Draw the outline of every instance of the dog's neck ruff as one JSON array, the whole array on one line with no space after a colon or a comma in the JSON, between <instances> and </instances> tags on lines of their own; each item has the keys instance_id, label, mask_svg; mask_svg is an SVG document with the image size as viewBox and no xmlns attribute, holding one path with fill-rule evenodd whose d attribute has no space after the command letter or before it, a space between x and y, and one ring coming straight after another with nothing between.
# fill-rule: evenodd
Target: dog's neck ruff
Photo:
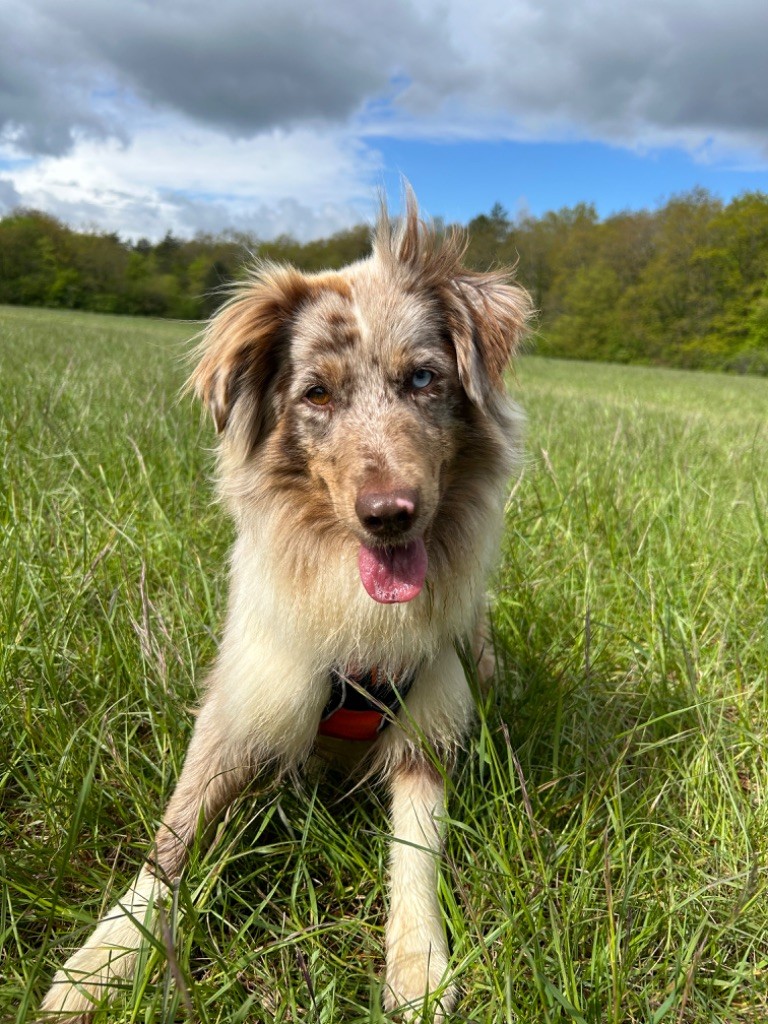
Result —
<instances>
[{"instance_id":1,"label":"dog's neck ruff","mask_svg":"<svg viewBox=\"0 0 768 1024\"><path fill-rule=\"evenodd\" d=\"M331 695L324 709L318 729L318 734L339 739L357 741L372 741L396 716L415 679L415 673L394 678L375 667L365 672L331 670Z\"/></svg>"}]
</instances>

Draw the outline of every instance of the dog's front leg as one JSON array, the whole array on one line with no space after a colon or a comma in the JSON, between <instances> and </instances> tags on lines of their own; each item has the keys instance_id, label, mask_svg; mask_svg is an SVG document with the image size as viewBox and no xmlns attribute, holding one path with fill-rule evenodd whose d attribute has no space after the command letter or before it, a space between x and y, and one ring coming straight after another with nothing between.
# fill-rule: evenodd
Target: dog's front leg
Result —
<instances>
[{"instance_id":1,"label":"dog's front leg","mask_svg":"<svg viewBox=\"0 0 768 1024\"><path fill-rule=\"evenodd\" d=\"M42 1019L55 1020L59 1024L83 1021L90 1010L122 982L132 978L144 932L155 927L153 907L180 875L199 829L203 833L257 772L271 766L288 767L300 762L311 746L328 692L322 685L308 685L313 667L299 652L280 652L263 642L245 645L230 641L211 676L207 698L197 718L195 729L178 783L164 815L148 861L125 895L109 910L88 939L57 974L42 1007Z\"/></svg>"},{"instance_id":2,"label":"dog's front leg","mask_svg":"<svg viewBox=\"0 0 768 1024\"><path fill-rule=\"evenodd\" d=\"M444 812L444 785L441 776L426 759L417 756L403 761L393 769L390 779L393 835L390 863L390 909L386 932L387 956L385 1005L389 1010L403 1006L407 1019L419 1019L427 994L437 992L444 982L448 959L448 949L437 896L438 862L442 845L440 820ZM449 984L436 996L439 1007L433 1011L435 1021L442 1021L455 1004L458 991Z\"/></svg>"},{"instance_id":3,"label":"dog's front leg","mask_svg":"<svg viewBox=\"0 0 768 1024\"><path fill-rule=\"evenodd\" d=\"M190 848L198 829L208 826L240 790L253 772L245 751L233 748L217 717L214 702L210 701L201 709L178 783L167 808L150 857L130 887L102 919L88 939L57 974L41 1008L42 1019L52 1018L58 1022L83 1020L99 1001L133 975L143 932L155 926L154 908L183 870Z\"/></svg>"}]
</instances>

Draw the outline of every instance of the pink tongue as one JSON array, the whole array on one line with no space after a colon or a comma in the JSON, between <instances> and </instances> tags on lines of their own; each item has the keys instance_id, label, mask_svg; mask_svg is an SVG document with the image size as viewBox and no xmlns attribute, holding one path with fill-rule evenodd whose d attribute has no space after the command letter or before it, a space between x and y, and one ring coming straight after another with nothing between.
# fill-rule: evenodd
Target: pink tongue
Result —
<instances>
[{"instance_id":1,"label":"pink tongue","mask_svg":"<svg viewBox=\"0 0 768 1024\"><path fill-rule=\"evenodd\" d=\"M418 595L422 589L426 575L428 560L426 549L422 539L418 539L403 547L386 547L378 548L361 545L358 558L358 565L362 583L369 596L380 603L398 603L410 601Z\"/></svg>"}]
</instances>

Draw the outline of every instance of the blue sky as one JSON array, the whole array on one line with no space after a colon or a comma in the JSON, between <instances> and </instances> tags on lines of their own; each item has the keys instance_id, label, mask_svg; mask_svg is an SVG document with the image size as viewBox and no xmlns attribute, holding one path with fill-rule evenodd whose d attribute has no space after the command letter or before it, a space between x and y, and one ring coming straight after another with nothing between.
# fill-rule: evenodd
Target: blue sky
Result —
<instances>
[{"instance_id":1,"label":"blue sky","mask_svg":"<svg viewBox=\"0 0 768 1024\"><path fill-rule=\"evenodd\" d=\"M527 211L534 215L584 202L593 203L602 217L627 209L654 208L674 195L701 186L726 200L747 190L768 191L768 169L740 167L731 162L704 162L683 150L667 148L641 153L596 142L470 142L442 143L388 139L381 147L387 169L384 179L390 204L398 205L400 174L406 175L431 214L464 223L480 212L487 212L495 202L501 202L512 216Z\"/></svg>"},{"instance_id":2,"label":"blue sky","mask_svg":"<svg viewBox=\"0 0 768 1024\"><path fill-rule=\"evenodd\" d=\"M215 6L204 0L124 0L120 5L88 0L4 0L0 10L0 212L22 205L43 209L72 225L159 239L169 229L181 236L234 229L266 239L285 232L309 240L372 218L382 184L397 207L401 176L409 178L426 213L462 223L500 201L511 213L540 213L581 202L594 203L600 214L654 206L700 184L726 200L743 190L768 190L768 137L766 126L768 7L764 0L643 0L473 0L334 0L220 0Z\"/></svg>"}]
</instances>

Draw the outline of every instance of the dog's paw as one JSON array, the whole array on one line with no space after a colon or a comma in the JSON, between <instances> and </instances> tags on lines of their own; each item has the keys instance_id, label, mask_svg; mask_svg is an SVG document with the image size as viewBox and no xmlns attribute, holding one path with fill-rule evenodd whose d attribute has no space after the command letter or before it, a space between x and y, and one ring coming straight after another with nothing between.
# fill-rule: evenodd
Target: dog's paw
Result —
<instances>
[{"instance_id":1,"label":"dog's paw","mask_svg":"<svg viewBox=\"0 0 768 1024\"><path fill-rule=\"evenodd\" d=\"M431 1022L442 1024L454 1008L458 999L458 989L455 985L446 983L447 959L432 951L401 955L387 966L384 1006L388 1012L399 1011L398 1018L406 1022Z\"/></svg>"},{"instance_id":2,"label":"dog's paw","mask_svg":"<svg viewBox=\"0 0 768 1024\"><path fill-rule=\"evenodd\" d=\"M63 972L58 972L40 1008L36 1024L87 1024L98 1002L97 993L80 985L72 983Z\"/></svg>"}]
</instances>

